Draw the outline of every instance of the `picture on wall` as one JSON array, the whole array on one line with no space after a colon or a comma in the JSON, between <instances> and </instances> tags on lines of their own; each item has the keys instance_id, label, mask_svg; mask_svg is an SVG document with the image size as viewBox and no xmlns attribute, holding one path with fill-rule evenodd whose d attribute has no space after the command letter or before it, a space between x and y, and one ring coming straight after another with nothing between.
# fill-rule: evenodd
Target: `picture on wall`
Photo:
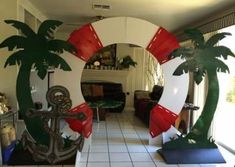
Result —
<instances>
[{"instance_id":1,"label":"picture on wall","mask_svg":"<svg viewBox=\"0 0 235 167\"><path fill-rule=\"evenodd\" d=\"M91 57L87 63L87 65L94 65L95 62L99 62L100 65L104 66L108 66L115 67L116 57L116 44L112 44L112 45L107 46L103 48L96 53Z\"/></svg>"}]
</instances>

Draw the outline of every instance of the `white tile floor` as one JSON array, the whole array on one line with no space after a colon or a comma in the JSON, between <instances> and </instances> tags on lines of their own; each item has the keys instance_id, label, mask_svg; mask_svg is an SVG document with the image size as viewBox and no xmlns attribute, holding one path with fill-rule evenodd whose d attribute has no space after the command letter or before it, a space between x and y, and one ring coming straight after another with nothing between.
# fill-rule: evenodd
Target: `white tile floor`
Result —
<instances>
[{"instance_id":1,"label":"white tile floor","mask_svg":"<svg viewBox=\"0 0 235 167\"><path fill-rule=\"evenodd\" d=\"M108 113L106 117L106 121L102 121L99 123L94 122L93 127L92 143L90 148L83 150L80 163L78 167L235 167L235 156L221 148L221 152L222 152L227 162L226 164L185 164L167 165L156 151L160 147L148 145L148 129L138 119L134 117L132 112L124 112L122 113ZM74 167L74 165L55 165L52 167ZM39 166L42 167L47 167L45 166Z\"/></svg>"}]
</instances>

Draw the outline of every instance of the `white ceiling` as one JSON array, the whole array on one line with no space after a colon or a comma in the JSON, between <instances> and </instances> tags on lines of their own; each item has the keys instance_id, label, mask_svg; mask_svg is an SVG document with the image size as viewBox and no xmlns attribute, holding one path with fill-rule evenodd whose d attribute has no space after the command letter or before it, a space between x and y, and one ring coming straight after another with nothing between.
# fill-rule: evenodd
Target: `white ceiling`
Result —
<instances>
[{"instance_id":1,"label":"white ceiling","mask_svg":"<svg viewBox=\"0 0 235 167\"><path fill-rule=\"evenodd\" d=\"M69 30L70 28L74 29L73 23L76 26L82 25L86 23L94 21L96 16L100 15L105 17L120 16L127 16L141 18L163 27L170 31L174 31L194 21L205 17L219 11L225 10L233 5L235 7L235 0L30 0L33 5L37 8L49 18L52 19L57 19L65 22L64 31ZM91 7L93 3L100 4L111 5L111 10L95 10Z\"/></svg>"}]
</instances>

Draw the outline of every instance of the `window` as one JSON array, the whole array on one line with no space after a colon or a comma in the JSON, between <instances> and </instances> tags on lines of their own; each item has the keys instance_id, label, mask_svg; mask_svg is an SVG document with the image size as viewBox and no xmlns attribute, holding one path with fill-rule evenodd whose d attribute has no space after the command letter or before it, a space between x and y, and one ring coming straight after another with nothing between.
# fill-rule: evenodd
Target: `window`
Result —
<instances>
[{"instance_id":1,"label":"window","mask_svg":"<svg viewBox=\"0 0 235 167\"><path fill-rule=\"evenodd\" d=\"M228 56L228 60L225 60L225 62L228 66L230 70L230 74L224 73L218 73L218 76L220 88L220 95L216 113L214 120L213 133L213 135L216 141L227 148L231 151L235 153L235 134L234 130L235 124L235 64L235 58L229 57ZM235 25L230 27L222 29L221 31L224 32L229 32L233 35L221 40L221 41L219 45L223 45L228 47L233 51L231 52L235 53L235 43L234 45L235 37Z\"/></svg>"}]
</instances>

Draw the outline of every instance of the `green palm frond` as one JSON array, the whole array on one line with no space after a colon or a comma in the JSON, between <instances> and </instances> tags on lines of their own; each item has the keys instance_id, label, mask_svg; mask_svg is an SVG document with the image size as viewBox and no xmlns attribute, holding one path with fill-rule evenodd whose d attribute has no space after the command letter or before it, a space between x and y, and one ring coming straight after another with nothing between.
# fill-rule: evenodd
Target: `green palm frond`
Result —
<instances>
[{"instance_id":1,"label":"green palm frond","mask_svg":"<svg viewBox=\"0 0 235 167\"><path fill-rule=\"evenodd\" d=\"M47 64L43 63L35 63L35 70L37 71L37 75L43 80L46 76L48 71L47 71L49 66Z\"/></svg>"},{"instance_id":2,"label":"green palm frond","mask_svg":"<svg viewBox=\"0 0 235 167\"><path fill-rule=\"evenodd\" d=\"M192 56L194 51L193 50L192 48L181 47L176 49L170 54L170 58L172 58L181 57L182 59L191 57Z\"/></svg>"},{"instance_id":3,"label":"green palm frond","mask_svg":"<svg viewBox=\"0 0 235 167\"><path fill-rule=\"evenodd\" d=\"M0 48L8 47L8 50L11 51L15 48L17 49L20 48L24 48L27 44L27 38L26 38L22 36L14 35L6 39L0 44Z\"/></svg>"},{"instance_id":4,"label":"green palm frond","mask_svg":"<svg viewBox=\"0 0 235 167\"><path fill-rule=\"evenodd\" d=\"M19 30L25 35L28 37L35 37L36 34L35 33L28 25L22 22L15 20L5 20L5 23L10 24L14 27Z\"/></svg>"},{"instance_id":5,"label":"green palm frond","mask_svg":"<svg viewBox=\"0 0 235 167\"><path fill-rule=\"evenodd\" d=\"M206 74L206 70L203 68L198 68L196 69L198 70L193 72L193 76L194 80L196 83L197 84L199 85L203 79L203 76L204 78Z\"/></svg>"},{"instance_id":6,"label":"green palm frond","mask_svg":"<svg viewBox=\"0 0 235 167\"><path fill-rule=\"evenodd\" d=\"M221 56L226 60L228 56L230 56L235 57L234 53L227 47L225 46L217 46L209 48L210 55L214 57L221 57Z\"/></svg>"},{"instance_id":7,"label":"green palm frond","mask_svg":"<svg viewBox=\"0 0 235 167\"><path fill-rule=\"evenodd\" d=\"M196 47L187 49L183 47L176 49L171 55L171 57L175 58L176 57L182 57L180 58L187 60L177 67L173 74L174 75L181 75L188 72L192 72L194 75L194 81L198 84L200 83L208 70L212 71L223 72L229 72L229 68L228 67L225 63L218 59L216 58L224 58L225 60L230 56L235 57L234 53L227 47L223 46L214 46L216 43L224 38L229 35L232 35L229 33L220 33L213 36L207 41L205 42L203 35L199 30L193 29L189 29L184 32L191 38L195 45L195 46Z\"/></svg>"},{"instance_id":8,"label":"green palm frond","mask_svg":"<svg viewBox=\"0 0 235 167\"><path fill-rule=\"evenodd\" d=\"M75 47L70 43L66 41L62 40L61 40L55 39L57 40L50 40L48 43L48 50L60 53L63 53L64 50L69 52L72 53L76 53L77 51Z\"/></svg>"},{"instance_id":9,"label":"green palm frond","mask_svg":"<svg viewBox=\"0 0 235 167\"><path fill-rule=\"evenodd\" d=\"M197 67L197 62L195 60L191 59L192 60L188 60L179 65L176 69L173 74L174 75L178 76L183 74L186 73L190 72L194 72L195 70L198 66Z\"/></svg>"},{"instance_id":10,"label":"green palm frond","mask_svg":"<svg viewBox=\"0 0 235 167\"><path fill-rule=\"evenodd\" d=\"M214 59L213 62L213 63L215 67L217 72L222 72L226 73L227 71L229 73L230 72L228 66L222 61L218 59Z\"/></svg>"},{"instance_id":11,"label":"green palm frond","mask_svg":"<svg viewBox=\"0 0 235 167\"><path fill-rule=\"evenodd\" d=\"M49 40L45 38L50 38L54 31L58 26L62 24L62 22L54 20L47 20L42 23L38 30L38 34L35 34L29 26L24 23L20 22L16 20L6 20L5 22L22 31L25 36L20 36L14 35L6 39L0 44L0 48L7 47L11 51L16 48L21 50L12 54L7 60L5 64L5 67L9 65L14 65L19 64L24 61L24 63L32 65L34 64L35 67L38 72L38 76L42 79L46 76L48 67L51 66L55 66L56 68L60 68L66 71L71 71L70 66L61 57L56 54L50 52L64 53L62 51L67 51L72 53L76 52L76 48L73 45L66 41L60 40Z\"/></svg>"},{"instance_id":12,"label":"green palm frond","mask_svg":"<svg viewBox=\"0 0 235 167\"><path fill-rule=\"evenodd\" d=\"M55 29L63 23L63 22L55 20L44 20L46 21L42 22L38 30L38 34L45 37L50 38L52 38L51 34L52 34Z\"/></svg>"},{"instance_id":13,"label":"green palm frond","mask_svg":"<svg viewBox=\"0 0 235 167\"><path fill-rule=\"evenodd\" d=\"M184 31L186 35L190 37L190 38L193 42L196 48L203 48L205 43L205 40L203 35L199 30L195 29L187 29Z\"/></svg>"},{"instance_id":14,"label":"green palm frond","mask_svg":"<svg viewBox=\"0 0 235 167\"><path fill-rule=\"evenodd\" d=\"M219 33L214 35L208 39L205 45L205 47L212 47L221 40L225 38L227 36L232 34L230 33L225 32L223 33Z\"/></svg>"},{"instance_id":15,"label":"green palm frond","mask_svg":"<svg viewBox=\"0 0 235 167\"><path fill-rule=\"evenodd\" d=\"M180 64L176 69L173 74L174 75L179 76L185 73L188 73L189 72L188 65L185 61L184 63Z\"/></svg>"},{"instance_id":16,"label":"green palm frond","mask_svg":"<svg viewBox=\"0 0 235 167\"><path fill-rule=\"evenodd\" d=\"M9 65L9 66L18 64L19 66L21 62L23 57L24 57L25 52L21 50L16 52L15 52L7 58L6 62L5 63L4 68Z\"/></svg>"},{"instance_id":17,"label":"green palm frond","mask_svg":"<svg viewBox=\"0 0 235 167\"><path fill-rule=\"evenodd\" d=\"M65 60L56 54L48 52L46 61L47 62L49 66L54 66L55 68L59 68L65 71L70 71L72 70L68 64L67 64Z\"/></svg>"}]
</instances>

